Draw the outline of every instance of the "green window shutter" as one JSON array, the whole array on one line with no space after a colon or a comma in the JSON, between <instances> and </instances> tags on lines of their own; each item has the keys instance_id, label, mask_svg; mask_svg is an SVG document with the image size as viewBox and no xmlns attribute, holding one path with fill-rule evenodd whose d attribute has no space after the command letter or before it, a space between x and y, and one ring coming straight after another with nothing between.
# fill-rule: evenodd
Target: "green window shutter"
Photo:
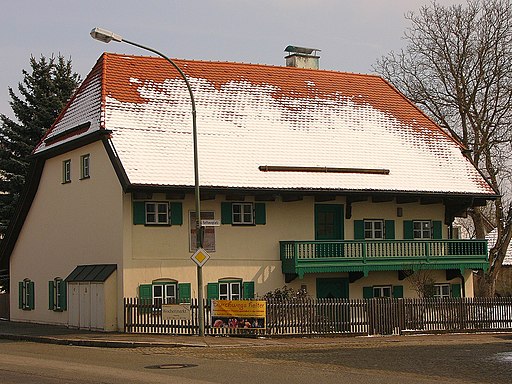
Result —
<instances>
[{"instance_id":1,"label":"green window shutter","mask_svg":"<svg viewBox=\"0 0 512 384\"><path fill-rule=\"evenodd\" d=\"M451 284L451 297L456 298L460 298L461 296L461 284Z\"/></svg>"},{"instance_id":2,"label":"green window shutter","mask_svg":"<svg viewBox=\"0 0 512 384\"><path fill-rule=\"evenodd\" d=\"M24 286L23 281L20 281L19 284L19 309L23 309L23 288Z\"/></svg>"},{"instance_id":3,"label":"green window shutter","mask_svg":"<svg viewBox=\"0 0 512 384\"><path fill-rule=\"evenodd\" d=\"M29 301L28 306L29 309L35 309L35 285L33 281L30 281L28 284L28 290L29 294L28 301Z\"/></svg>"},{"instance_id":4,"label":"green window shutter","mask_svg":"<svg viewBox=\"0 0 512 384\"><path fill-rule=\"evenodd\" d=\"M54 281L49 281L48 284L49 303L48 309L50 310L54 310L55 309L54 296L55 290L55 286Z\"/></svg>"},{"instance_id":5,"label":"green window shutter","mask_svg":"<svg viewBox=\"0 0 512 384\"><path fill-rule=\"evenodd\" d=\"M356 240L360 240L364 239L364 221L362 220L354 220L354 239Z\"/></svg>"},{"instance_id":6,"label":"green window shutter","mask_svg":"<svg viewBox=\"0 0 512 384\"><path fill-rule=\"evenodd\" d=\"M393 286L393 298L403 298L403 286Z\"/></svg>"},{"instance_id":7,"label":"green window shutter","mask_svg":"<svg viewBox=\"0 0 512 384\"><path fill-rule=\"evenodd\" d=\"M247 282L243 282L243 299L253 299L255 294L254 289L255 286L253 281L245 281Z\"/></svg>"},{"instance_id":8,"label":"green window shutter","mask_svg":"<svg viewBox=\"0 0 512 384\"><path fill-rule=\"evenodd\" d=\"M404 229L403 234L403 238L406 239L412 239L414 238L413 225L413 221L408 220L403 222Z\"/></svg>"},{"instance_id":9,"label":"green window shutter","mask_svg":"<svg viewBox=\"0 0 512 384\"><path fill-rule=\"evenodd\" d=\"M189 283L179 283L178 286L178 298L180 303L190 303L191 301L191 284Z\"/></svg>"},{"instance_id":10,"label":"green window shutter","mask_svg":"<svg viewBox=\"0 0 512 384\"><path fill-rule=\"evenodd\" d=\"M221 205L221 223L224 224L232 224L232 203L228 202L222 202Z\"/></svg>"},{"instance_id":11,"label":"green window shutter","mask_svg":"<svg viewBox=\"0 0 512 384\"><path fill-rule=\"evenodd\" d=\"M170 224L173 225L182 225L183 223L182 203L180 202L171 202L170 205Z\"/></svg>"},{"instance_id":12,"label":"green window shutter","mask_svg":"<svg viewBox=\"0 0 512 384\"><path fill-rule=\"evenodd\" d=\"M440 221L433 221L433 239L442 239L442 222Z\"/></svg>"},{"instance_id":13,"label":"green window shutter","mask_svg":"<svg viewBox=\"0 0 512 384\"><path fill-rule=\"evenodd\" d=\"M395 224L394 220L385 220L385 239L389 239L390 240L395 239Z\"/></svg>"},{"instance_id":14,"label":"green window shutter","mask_svg":"<svg viewBox=\"0 0 512 384\"><path fill-rule=\"evenodd\" d=\"M63 280L62 280L58 282L59 286L60 295L59 300L59 308L62 310L66 310L67 308L67 289L66 282Z\"/></svg>"},{"instance_id":15,"label":"green window shutter","mask_svg":"<svg viewBox=\"0 0 512 384\"><path fill-rule=\"evenodd\" d=\"M373 287L363 287L363 297L364 299L368 299L373 298Z\"/></svg>"},{"instance_id":16,"label":"green window shutter","mask_svg":"<svg viewBox=\"0 0 512 384\"><path fill-rule=\"evenodd\" d=\"M135 201L137 202L133 202L133 223L134 225L141 224L145 224L145 202L141 201Z\"/></svg>"},{"instance_id":17,"label":"green window shutter","mask_svg":"<svg viewBox=\"0 0 512 384\"><path fill-rule=\"evenodd\" d=\"M207 299L218 299L219 295L219 284L217 283L208 283L207 286Z\"/></svg>"},{"instance_id":18,"label":"green window shutter","mask_svg":"<svg viewBox=\"0 0 512 384\"><path fill-rule=\"evenodd\" d=\"M147 300L151 300L152 298L152 285L150 284L143 284L139 285L139 299Z\"/></svg>"},{"instance_id":19,"label":"green window shutter","mask_svg":"<svg viewBox=\"0 0 512 384\"><path fill-rule=\"evenodd\" d=\"M265 225L266 223L266 208L265 203L255 203L255 224L260 225Z\"/></svg>"}]
</instances>

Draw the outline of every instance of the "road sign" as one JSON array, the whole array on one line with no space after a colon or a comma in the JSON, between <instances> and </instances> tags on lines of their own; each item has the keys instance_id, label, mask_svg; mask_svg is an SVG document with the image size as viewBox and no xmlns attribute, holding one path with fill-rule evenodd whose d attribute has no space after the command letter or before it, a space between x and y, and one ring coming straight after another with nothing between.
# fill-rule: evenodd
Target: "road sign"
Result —
<instances>
[{"instance_id":1,"label":"road sign","mask_svg":"<svg viewBox=\"0 0 512 384\"><path fill-rule=\"evenodd\" d=\"M200 267L201 267L207 262L210 257L210 256L203 248L199 248L191 257L192 260Z\"/></svg>"}]
</instances>

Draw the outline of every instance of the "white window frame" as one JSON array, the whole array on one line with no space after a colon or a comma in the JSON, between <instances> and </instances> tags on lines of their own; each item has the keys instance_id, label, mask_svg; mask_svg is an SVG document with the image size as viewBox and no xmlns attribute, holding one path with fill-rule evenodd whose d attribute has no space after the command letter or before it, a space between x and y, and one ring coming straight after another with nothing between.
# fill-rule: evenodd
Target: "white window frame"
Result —
<instances>
[{"instance_id":1,"label":"white window frame","mask_svg":"<svg viewBox=\"0 0 512 384\"><path fill-rule=\"evenodd\" d=\"M71 181L71 160L69 159L63 161L62 169L63 169L62 181L63 185L65 183L70 183Z\"/></svg>"},{"instance_id":2,"label":"white window frame","mask_svg":"<svg viewBox=\"0 0 512 384\"><path fill-rule=\"evenodd\" d=\"M367 240L383 240L385 236L384 231L385 231L385 227L384 220L380 219L367 219L365 220L364 221L364 238ZM380 230L381 237L380 235L380 237L376 235ZM376 228L376 224L380 224L380 228ZM367 223L369 227L368 229L367 227Z\"/></svg>"},{"instance_id":3,"label":"white window frame","mask_svg":"<svg viewBox=\"0 0 512 384\"><path fill-rule=\"evenodd\" d=\"M254 204L251 202L236 202L232 204L232 224L237 225L254 225L255 216L254 211Z\"/></svg>"},{"instance_id":4,"label":"white window frame","mask_svg":"<svg viewBox=\"0 0 512 384\"><path fill-rule=\"evenodd\" d=\"M150 225L169 225L169 203L167 202L150 201L145 203L145 224ZM153 207L154 211L149 212L148 209L149 206ZM154 215L154 220L149 220L149 215ZM163 211L160 210L162 207Z\"/></svg>"},{"instance_id":5,"label":"white window frame","mask_svg":"<svg viewBox=\"0 0 512 384\"><path fill-rule=\"evenodd\" d=\"M434 292L433 297L442 299L445 298L450 298L451 296L451 288L450 284L446 283L444 284L434 284Z\"/></svg>"},{"instance_id":6,"label":"white window frame","mask_svg":"<svg viewBox=\"0 0 512 384\"><path fill-rule=\"evenodd\" d=\"M90 178L90 154L86 154L86 155L81 156L81 179L85 179Z\"/></svg>"},{"instance_id":7,"label":"white window frame","mask_svg":"<svg viewBox=\"0 0 512 384\"><path fill-rule=\"evenodd\" d=\"M219 300L242 300L242 280L236 281L218 281L219 287Z\"/></svg>"},{"instance_id":8,"label":"white window frame","mask_svg":"<svg viewBox=\"0 0 512 384\"><path fill-rule=\"evenodd\" d=\"M430 220L414 220L413 223L413 238L417 240L430 240L432 237L433 232L433 228L432 221Z\"/></svg>"},{"instance_id":9,"label":"white window frame","mask_svg":"<svg viewBox=\"0 0 512 384\"><path fill-rule=\"evenodd\" d=\"M392 286L373 286L373 297L376 298L391 298L392 296ZM390 293L388 294L385 293Z\"/></svg>"},{"instance_id":10,"label":"white window frame","mask_svg":"<svg viewBox=\"0 0 512 384\"><path fill-rule=\"evenodd\" d=\"M159 306L163 304L177 303L178 298L177 293L177 283L172 282L162 283L152 284L152 302L153 306ZM155 288L160 288L162 293L161 295L155 295Z\"/></svg>"}]
</instances>

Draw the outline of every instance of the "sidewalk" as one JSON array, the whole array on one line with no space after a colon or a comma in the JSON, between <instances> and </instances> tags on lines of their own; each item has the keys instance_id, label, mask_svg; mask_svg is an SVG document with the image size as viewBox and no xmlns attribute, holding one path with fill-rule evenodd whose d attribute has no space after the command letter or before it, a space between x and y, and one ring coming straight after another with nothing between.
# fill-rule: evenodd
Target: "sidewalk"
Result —
<instances>
[{"instance_id":1,"label":"sidewalk","mask_svg":"<svg viewBox=\"0 0 512 384\"><path fill-rule=\"evenodd\" d=\"M72 329L64 326L17 322L0 320L0 339L46 343L53 344L111 348L126 348L149 347L169 348L186 347L220 347L224 348L237 347L300 346L340 346L351 348L386 346L410 344L445 344L459 344L497 343L510 342L512 334L508 333L492 333L420 335L357 337L352 336L300 337L262 337L252 338L232 336L180 336L161 334L135 334L115 332L104 332Z\"/></svg>"},{"instance_id":2,"label":"sidewalk","mask_svg":"<svg viewBox=\"0 0 512 384\"><path fill-rule=\"evenodd\" d=\"M115 332L104 332L74 329L56 325L48 325L0 320L0 339L20 340L56 344L100 347L123 348L146 347L164 347L168 348L177 347L236 347L262 344L264 340L255 338L208 336L204 337L194 336L180 336L160 334L134 334ZM270 342L270 339L264 339Z\"/></svg>"}]
</instances>

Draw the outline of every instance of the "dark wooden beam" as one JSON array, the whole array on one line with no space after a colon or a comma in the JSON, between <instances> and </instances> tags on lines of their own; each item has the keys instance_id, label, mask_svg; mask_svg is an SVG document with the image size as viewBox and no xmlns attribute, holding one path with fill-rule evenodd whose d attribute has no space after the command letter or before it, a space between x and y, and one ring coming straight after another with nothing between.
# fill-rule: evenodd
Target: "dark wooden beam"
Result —
<instances>
[{"instance_id":1,"label":"dark wooden beam","mask_svg":"<svg viewBox=\"0 0 512 384\"><path fill-rule=\"evenodd\" d=\"M399 204L401 204L414 203L419 201L419 197L417 196L398 196L396 199L396 203Z\"/></svg>"},{"instance_id":2,"label":"dark wooden beam","mask_svg":"<svg viewBox=\"0 0 512 384\"><path fill-rule=\"evenodd\" d=\"M362 195L350 195L346 197L346 201L347 203L364 202L368 200L368 196Z\"/></svg>"},{"instance_id":3,"label":"dark wooden beam","mask_svg":"<svg viewBox=\"0 0 512 384\"><path fill-rule=\"evenodd\" d=\"M260 195L255 195L255 201L275 201L276 197L276 195L274 194L262 194Z\"/></svg>"},{"instance_id":4,"label":"dark wooden beam","mask_svg":"<svg viewBox=\"0 0 512 384\"><path fill-rule=\"evenodd\" d=\"M423 205L436 204L443 203L443 199L441 197L431 196L427 196L425 197L421 197L420 200L420 204Z\"/></svg>"},{"instance_id":5,"label":"dark wooden beam","mask_svg":"<svg viewBox=\"0 0 512 384\"><path fill-rule=\"evenodd\" d=\"M169 200L181 200L185 199L185 193L175 193L170 192L166 193L166 199Z\"/></svg>"},{"instance_id":6,"label":"dark wooden beam","mask_svg":"<svg viewBox=\"0 0 512 384\"><path fill-rule=\"evenodd\" d=\"M281 196L283 202L292 202L299 201L303 200L303 195L295 194L287 194Z\"/></svg>"},{"instance_id":7,"label":"dark wooden beam","mask_svg":"<svg viewBox=\"0 0 512 384\"><path fill-rule=\"evenodd\" d=\"M390 202L394 200L394 196L390 195L376 195L372 196L372 201L373 203Z\"/></svg>"},{"instance_id":8,"label":"dark wooden beam","mask_svg":"<svg viewBox=\"0 0 512 384\"><path fill-rule=\"evenodd\" d=\"M321 194L323 195L315 195L315 202L323 202L332 201L336 199L336 195L325 195Z\"/></svg>"},{"instance_id":9,"label":"dark wooden beam","mask_svg":"<svg viewBox=\"0 0 512 384\"><path fill-rule=\"evenodd\" d=\"M216 194L211 192L204 191L200 191L200 200L214 200L216 196Z\"/></svg>"},{"instance_id":10,"label":"dark wooden beam","mask_svg":"<svg viewBox=\"0 0 512 384\"><path fill-rule=\"evenodd\" d=\"M153 193L151 192L139 192L137 191L132 193L133 197L133 199L138 200L147 200L152 199L153 195Z\"/></svg>"},{"instance_id":11,"label":"dark wooden beam","mask_svg":"<svg viewBox=\"0 0 512 384\"><path fill-rule=\"evenodd\" d=\"M229 201L245 201L245 195L239 194L226 194L226 200Z\"/></svg>"}]
</instances>

